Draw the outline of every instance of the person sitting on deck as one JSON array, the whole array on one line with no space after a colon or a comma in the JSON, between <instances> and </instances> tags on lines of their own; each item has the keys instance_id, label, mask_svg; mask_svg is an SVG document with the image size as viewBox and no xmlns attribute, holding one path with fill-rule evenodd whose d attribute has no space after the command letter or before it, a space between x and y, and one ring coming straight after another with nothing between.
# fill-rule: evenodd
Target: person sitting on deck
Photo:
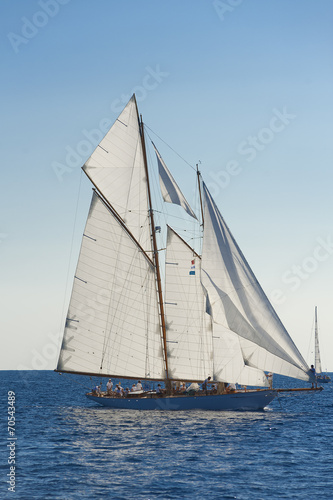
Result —
<instances>
[{"instance_id":1,"label":"person sitting on deck","mask_svg":"<svg viewBox=\"0 0 333 500\"><path fill-rule=\"evenodd\" d=\"M217 394L217 384L213 384L211 391L211 394Z\"/></svg>"},{"instance_id":2,"label":"person sitting on deck","mask_svg":"<svg viewBox=\"0 0 333 500\"><path fill-rule=\"evenodd\" d=\"M120 384L120 383L116 385L116 394L122 396L123 394L123 389L121 385Z\"/></svg>"},{"instance_id":3,"label":"person sitting on deck","mask_svg":"<svg viewBox=\"0 0 333 500\"><path fill-rule=\"evenodd\" d=\"M93 395L97 395L96 396L100 395L100 386L98 385L96 385L92 390Z\"/></svg>"},{"instance_id":4,"label":"person sitting on deck","mask_svg":"<svg viewBox=\"0 0 333 500\"><path fill-rule=\"evenodd\" d=\"M143 387L140 380L138 380L138 382L136 386L136 391L142 391L143 389Z\"/></svg>"},{"instance_id":5,"label":"person sitting on deck","mask_svg":"<svg viewBox=\"0 0 333 500\"><path fill-rule=\"evenodd\" d=\"M236 390L236 385L233 383L229 383L226 389L226 392L235 392Z\"/></svg>"}]
</instances>

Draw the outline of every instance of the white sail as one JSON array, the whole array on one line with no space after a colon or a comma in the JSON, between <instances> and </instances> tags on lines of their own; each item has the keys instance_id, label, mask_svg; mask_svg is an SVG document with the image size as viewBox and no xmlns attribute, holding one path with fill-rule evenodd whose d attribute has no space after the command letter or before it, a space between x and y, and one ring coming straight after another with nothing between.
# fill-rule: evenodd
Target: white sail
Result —
<instances>
[{"instance_id":1,"label":"white sail","mask_svg":"<svg viewBox=\"0 0 333 500\"><path fill-rule=\"evenodd\" d=\"M317 374L321 374L322 372L321 360L320 356L319 343L318 324L317 317L317 307L315 307L315 370Z\"/></svg>"},{"instance_id":2,"label":"white sail","mask_svg":"<svg viewBox=\"0 0 333 500\"><path fill-rule=\"evenodd\" d=\"M168 226L166 262L166 288L165 307L167 327L167 335L169 374L171 378L202 381L210 374L215 381L239 383L243 385L268 386L267 379L263 371L252 367L246 366L243 357L239 337L233 332L213 322L211 317L207 312L207 300L201 282L201 258Z\"/></svg>"},{"instance_id":3,"label":"white sail","mask_svg":"<svg viewBox=\"0 0 333 500\"><path fill-rule=\"evenodd\" d=\"M197 381L203 381L210 374L212 375L213 364L212 353L212 333L209 327L211 321L205 311L205 300L200 279L200 257L168 226L166 261L165 306L167 343L169 372L170 379L183 379Z\"/></svg>"},{"instance_id":4,"label":"white sail","mask_svg":"<svg viewBox=\"0 0 333 500\"><path fill-rule=\"evenodd\" d=\"M57 370L85 373L106 374L117 376L160 379L165 377L163 360L158 307L155 284L154 266L147 256L98 196L94 193L84 234L71 297L62 347Z\"/></svg>"},{"instance_id":5,"label":"white sail","mask_svg":"<svg viewBox=\"0 0 333 500\"><path fill-rule=\"evenodd\" d=\"M308 366L297 349L262 289L225 223L206 186L203 184L205 204L205 225L202 255L202 281L209 295L214 321L239 335L245 365L309 381Z\"/></svg>"},{"instance_id":6,"label":"white sail","mask_svg":"<svg viewBox=\"0 0 333 500\"><path fill-rule=\"evenodd\" d=\"M118 118L82 168L105 198L122 218L128 228L140 244L147 250L151 248L148 212L147 183L142 145L139 127L139 121L135 97L133 96Z\"/></svg>"},{"instance_id":7,"label":"white sail","mask_svg":"<svg viewBox=\"0 0 333 500\"><path fill-rule=\"evenodd\" d=\"M202 258L172 229L168 227L164 292L159 270L158 257L142 126L139 121L134 95L119 117L82 168L98 190L93 197L83 237L57 370L83 374L155 380L167 379L167 389L170 379L201 382L210 375L216 382L232 382L250 386L268 386L265 370L309 381L309 369L278 317L256 279L204 184L205 217ZM155 147L159 167L161 188L164 200L182 206L190 216L196 217ZM254 401L251 408L259 404Z\"/></svg>"},{"instance_id":8,"label":"white sail","mask_svg":"<svg viewBox=\"0 0 333 500\"><path fill-rule=\"evenodd\" d=\"M263 371L254 367L245 365L239 336L227 328L214 322L213 325L213 341L214 363L214 369L213 376L214 380L224 382L232 382L247 386L268 386L267 377Z\"/></svg>"},{"instance_id":9,"label":"white sail","mask_svg":"<svg viewBox=\"0 0 333 500\"><path fill-rule=\"evenodd\" d=\"M197 219L197 218L184 196L179 187L162 158L155 145L152 142L156 154L158 165L160 182L160 186L163 198L165 202L181 205L187 213L194 218Z\"/></svg>"}]
</instances>

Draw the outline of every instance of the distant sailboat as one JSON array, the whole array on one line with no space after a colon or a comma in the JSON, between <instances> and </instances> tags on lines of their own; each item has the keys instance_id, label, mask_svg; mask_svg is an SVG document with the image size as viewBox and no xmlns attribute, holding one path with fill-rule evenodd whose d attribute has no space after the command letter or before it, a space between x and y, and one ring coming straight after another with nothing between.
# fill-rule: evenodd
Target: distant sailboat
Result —
<instances>
[{"instance_id":1,"label":"distant sailboat","mask_svg":"<svg viewBox=\"0 0 333 500\"><path fill-rule=\"evenodd\" d=\"M258 410L268 405L280 391L269 388L265 371L277 373L310 382L312 374L259 284L221 215L198 170L197 175L202 213L202 247L198 253L169 225L166 230L165 274L160 271L160 249L156 238L162 228L155 226L143 121L139 116L134 94L123 111L82 168L95 187L84 233L57 367L56 371L121 379L150 381L152 385L162 381L165 387L163 394L158 390L110 393L88 393L87 397L110 408L182 410L193 409L220 410ZM200 228L194 213L154 145L156 153L163 199L167 202L180 205ZM216 385L212 391L194 389L209 376ZM228 393L223 390L226 383L240 384L244 388ZM182 382L192 383L193 390L181 392L176 388Z\"/></svg>"},{"instance_id":2,"label":"distant sailboat","mask_svg":"<svg viewBox=\"0 0 333 500\"><path fill-rule=\"evenodd\" d=\"M318 326L317 315L317 307L315 307L315 367L316 377L317 383L327 383L331 381L331 379L327 374L322 372L321 359L320 355L319 342Z\"/></svg>"}]
</instances>

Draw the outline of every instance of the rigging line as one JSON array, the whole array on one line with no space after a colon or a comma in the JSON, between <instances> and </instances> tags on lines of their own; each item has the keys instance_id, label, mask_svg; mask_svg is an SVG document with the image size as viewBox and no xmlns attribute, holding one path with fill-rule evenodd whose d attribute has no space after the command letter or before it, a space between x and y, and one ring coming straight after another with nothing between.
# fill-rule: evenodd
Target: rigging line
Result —
<instances>
[{"instance_id":1,"label":"rigging line","mask_svg":"<svg viewBox=\"0 0 333 500\"><path fill-rule=\"evenodd\" d=\"M197 170L188 162L176 151L165 141L155 132L146 124L145 125L146 129L147 128L153 133L165 144L180 158L189 166L195 171ZM148 136L151 141L153 142L148 132L147 134Z\"/></svg>"}]
</instances>

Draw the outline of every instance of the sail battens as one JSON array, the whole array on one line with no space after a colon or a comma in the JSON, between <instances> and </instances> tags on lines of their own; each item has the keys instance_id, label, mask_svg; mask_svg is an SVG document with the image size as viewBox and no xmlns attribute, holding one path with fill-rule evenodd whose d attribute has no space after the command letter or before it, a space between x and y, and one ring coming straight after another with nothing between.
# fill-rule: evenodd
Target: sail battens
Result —
<instances>
[{"instance_id":1,"label":"sail battens","mask_svg":"<svg viewBox=\"0 0 333 500\"><path fill-rule=\"evenodd\" d=\"M87 281L86 281L82 279L77 276L75 276L75 280L76 279L82 282L87 284Z\"/></svg>"},{"instance_id":2,"label":"sail battens","mask_svg":"<svg viewBox=\"0 0 333 500\"><path fill-rule=\"evenodd\" d=\"M126 127L128 126L123 122L121 120L117 119L118 123L119 122Z\"/></svg>"},{"instance_id":3,"label":"sail battens","mask_svg":"<svg viewBox=\"0 0 333 500\"><path fill-rule=\"evenodd\" d=\"M96 239L89 236L85 234L83 234L83 236L90 239L94 241L96 241Z\"/></svg>"}]
</instances>

